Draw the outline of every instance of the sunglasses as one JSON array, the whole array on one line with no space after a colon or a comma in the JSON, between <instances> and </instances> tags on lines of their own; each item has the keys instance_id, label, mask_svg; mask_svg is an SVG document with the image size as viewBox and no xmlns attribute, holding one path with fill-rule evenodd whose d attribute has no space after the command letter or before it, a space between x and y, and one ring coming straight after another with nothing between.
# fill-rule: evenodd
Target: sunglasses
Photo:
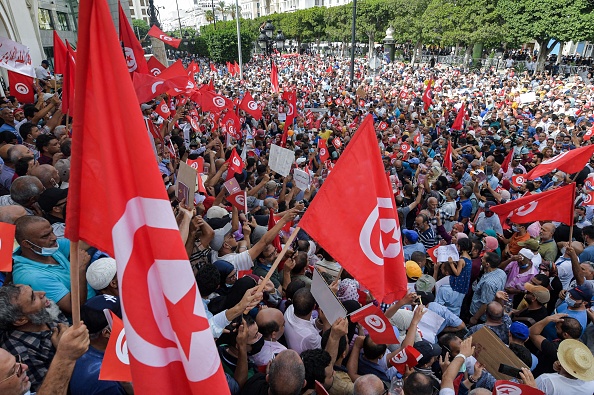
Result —
<instances>
[{"instance_id":1,"label":"sunglasses","mask_svg":"<svg viewBox=\"0 0 594 395\"><path fill-rule=\"evenodd\" d=\"M20 355L15 356L16 362L14 368L14 373L2 380L0 380L0 384L10 379L14 376L21 377L21 376L23 372L23 368L22 359Z\"/></svg>"}]
</instances>

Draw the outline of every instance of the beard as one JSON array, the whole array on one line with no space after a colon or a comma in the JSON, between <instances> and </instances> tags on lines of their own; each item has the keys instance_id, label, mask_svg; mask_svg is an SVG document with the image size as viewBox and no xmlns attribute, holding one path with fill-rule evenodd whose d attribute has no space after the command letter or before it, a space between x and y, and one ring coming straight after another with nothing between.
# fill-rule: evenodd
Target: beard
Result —
<instances>
[{"instance_id":1,"label":"beard","mask_svg":"<svg viewBox=\"0 0 594 395\"><path fill-rule=\"evenodd\" d=\"M28 315L28 318L32 324L37 325L49 324L58 320L58 317L61 312L59 308L56 303L50 300L50 305L37 313L32 314Z\"/></svg>"}]
</instances>

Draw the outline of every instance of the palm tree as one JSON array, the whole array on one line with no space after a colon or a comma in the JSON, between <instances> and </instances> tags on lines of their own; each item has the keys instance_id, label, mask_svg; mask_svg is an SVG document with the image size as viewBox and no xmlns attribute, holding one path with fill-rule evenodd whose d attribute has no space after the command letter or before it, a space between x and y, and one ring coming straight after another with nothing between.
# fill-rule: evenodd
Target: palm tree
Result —
<instances>
[{"instance_id":1,"label":"palm tree","mask_svg":"<svg viewBox=\"0 0 594 395\"><path fill-rule=\"evenodd\" d=\"M214 22L215 18L215 16L213 10L207 10L205 13L205 17L206 21L210 23Z\"/></svg>"},{"instance_id":2,"label":"palm tree","mask_svg":"<svg viewBox=\"0 0 594 395\"><path fill-rule=\"evenodd\" d=\"M227 7L227 12L231 17L233 20L237 17L236 16L237 11L235 5L232 4ZM239 15L241 16L241 6L238 6Z\"/></svg>"},{"instance_id":3,"label":"palm tree","mask_svg":"<svg viewBox=\"0 0 594 395\"><path fill-rule=\"evenodd\" d=\"M227 9L227 7L224 1L219 1L215 9L220 13L223 21L227 20L226 19Z\"/></svg>"}]
</instances>

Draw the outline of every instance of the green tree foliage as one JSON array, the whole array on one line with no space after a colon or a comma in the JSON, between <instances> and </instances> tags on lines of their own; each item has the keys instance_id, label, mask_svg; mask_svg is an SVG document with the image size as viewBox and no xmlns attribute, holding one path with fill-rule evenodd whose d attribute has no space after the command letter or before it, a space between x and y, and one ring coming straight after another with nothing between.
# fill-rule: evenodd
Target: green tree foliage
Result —
<instances>
[{"instance_id":1,"label":"green tree foliage","mask_svg":"<svg viewBox=\"0 0 594 395\"><path fill-rule=\"evenodd\" d=\"M148 24L145 20L139 19L133 19L132 22L132 26L135 33L136 34L140 36L140 39L143 39L147 34L150 28Z\"/></svg>"},{"instance_id":2,"label":"green tree foliage","mask_svg":"<svg viewBox=\"0 0 594 395\"><path fill-rule=\"evenodd\" d=\"M218 22L216 31L213 25L203 26L201 29L201 37L205 40L210 58L218 62L237 61L239 57L238 54L236 25L235 21ZM245 23L243 19L240 33L243 59L249 59L253 44L257 37L256 32L250 29L251 24Z\"/></svg>"}]
</instances>

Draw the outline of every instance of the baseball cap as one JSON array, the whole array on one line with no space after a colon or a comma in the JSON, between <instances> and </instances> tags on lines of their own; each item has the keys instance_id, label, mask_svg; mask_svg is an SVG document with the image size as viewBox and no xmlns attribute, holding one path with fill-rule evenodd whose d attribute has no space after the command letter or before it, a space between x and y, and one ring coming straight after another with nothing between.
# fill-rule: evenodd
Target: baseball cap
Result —
<instances>
[{"instance_id":1,"label":"baseball cap","mask_svg":"<svg viewBox=\"0 0 594 395\"><path fill-rule=\"evenodd\" d=\"M577 286L572 289L568 290L573 299L581 300L585 301L590 302L592 298L592 291L588 286L582 285L581 286Z\"/></svg>"},{"instance_id":2,"label":"baseball cap","mask_svg":"<svg viewBox=\"0 0 594 395\"><path fill-rule=\"evenodd\" d=\"M231 233L232 227L231 223L228 223L222 228L214 230L214 236L210 243L210 247L211 247L213 251L219 251L222 247L224 243L225 237Z\"/></svg>"},{"instance_id":3,"label":"baseball cap","mask_svg":"<svg viewBox=\"0 0 594 395\"><path fill-rule=\"evenodd\" d=\"M38 202L42 210L47 213L51 211L55 207L59 201L67 198L68 194L68 189L50 188L44 191L38 198Z\"/></svg>"},{"instance_id":4,"label":"baseball cap","mask_svg":"<svg viewBox=\"0 0 594 395\"><path fill-rule=\"evenodd\" d=\"M416 243L418 240L418 234L417 232L412 230L404 229L403 231L402 229L402 234L406 237L408 241L412 243Z\"/></svg>"},{"instance_id":5,"label":"baseball cap","mask_svg":"<svg viewBox=\"0 0 594 395\"><path fill-rule=\"evenodd\" d=\"M509 330L512 336L513 337L522 341L528 340L529 336L529 329L524 323L518 322L513 322L510 326Z\"/></svg>"},{"instance_id":6,"label":"baseball cap","mask_svg":"<svg viewBox=\"0 0 594 395\"><path fill-rule=\"evenodd\" d=\"M219 206L211 206L206 213L206 219L211 219L215 218L219 219L229 215L229 212L225 209Z\"/></svg>"},{"instance_id":7,"label":"baseball cap","mask_svg":"<svg viewBox=\"0 0 594 395\"><path fill-rule=\"evenodd\" d=\"M498 203L491 201L489 201L485 203L485 207L484 207L486 211L490 211L491 207L498 205L496 204Z\"/></svg>"},{"instance_id":8,"label":"baseball cap","mask_svg":"<svg viewBox=\"0 0 594 395\"><path fill-rule=\"evenodd\" d=\"M88 285L92 288L98 291L106 288L113 279L117 272L117 268L115 259L109 257L105 257L96 260L87 268L86 277Z\"/></svg>"},{"instance_id":9,"label":"baseball cap","mask_svg":"<svg viewBox=\"0 0 594 395\"><path fill-rule=\"evenodd\" d=\"M524 284L526 291L531 293L536 297L537 301L543 304L548 303L550 300L550 293L548 289L542 286L532 284L532 283L528 282Z\"/></svg>"},{"instance_id":10,"label":"baseball cap","mask_svg":"<svg viewBox=\"0 0 594 395\"><path fill-rule=\"evenodd\" d=\"M534 252L539 250L540 246L539 242L535 239L534 238L530 238L527 240L516 243L520 246L525 247L530 250Z\"/></svg>"},{"instance_id":11,"label":"baseball cap","mask_svg":"<svg viewBox=\"0 0 594 395\"><path fill-rule=\"evenodd\" d=\"M118 297L111 295L98 295L87 300L84 305L81 306L81 319L87 327L90 334L96 334L100 332L109 325L103 311L106 308L111 311L120 318L122 317L120 303Z\"/></svg>"},{"instance_id":12,"label":"baseball cap","mask_svg":"<svg viewBox=\"0 0 594 395\"><path fill-rule=\"evenodd\" d=\"M435 279L431 276L427 274L423 274L417 281L415 285L415 288L417 292L431 292L436 283Z\"/></svg>"},{"instance_id":13,"label":"baseball cap","mask_svg":"<svg viewBox=\"0 0 594 395\"><path fill-rule=\"evenodd\" d=\"M144 111L150 109L152 109L152 106L148 104L144 103L142 104L141 105L141 110Z\"/></svg>"},{"instance_id":14,"label":"baseball cap","mask_svg":"<svg viewBox=\"0 0 594 395\"><path fill-rule=\"evenodd\" d=\"M419 158L412 158L408 160L409 164L413 164L418 165L420 162Z\"/></svg>"},{"instance_id":15,"label":"baseball cap","mask_svg":"<svg viewBox=\"0 0 594 395\"><path fill-rule=\"evenodd\" d=\"M441 355L442 350L440 346L432 343L426 340L420 340L422 341L415 342L413 347L422 354L421 360L420 358L417 365L422 365L426 364L434 357Z\"/></svg>"},{"instance_id":16,"label":"baseball cap","mask_svg":"<svg viewBox=\"0 0 594 395\"><path fill-rule=\"evenodd\" d=\"M423 275L422 270L418 264L414 261L411 260L406 262L406 275L411 279L418 279Z\"/></svg>"},{"instance_id":17,"label":"baseball cap","mask_svg":"<svg viewBox=\"0 0 594 395\"><path fill-rule=\"evenodd\" d=\"M537 177L532 181L535 182L543 182L542 178L541 177Z\"/></svg>"}]
</instances>

